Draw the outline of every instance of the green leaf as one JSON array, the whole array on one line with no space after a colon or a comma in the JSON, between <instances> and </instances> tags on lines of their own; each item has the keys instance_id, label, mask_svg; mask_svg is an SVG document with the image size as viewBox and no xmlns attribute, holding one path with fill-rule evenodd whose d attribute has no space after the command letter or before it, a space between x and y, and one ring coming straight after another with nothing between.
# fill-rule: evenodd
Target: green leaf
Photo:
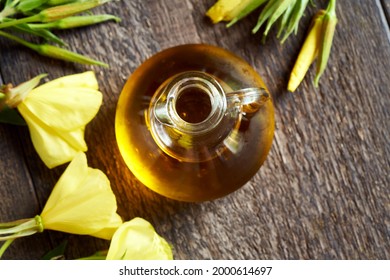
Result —
<instances>
[{"instance_id":1,"label":"green leaf","mask_svg":"<svg viewBox=\"0 0 390 280\"><path fill-rule=\"evenodd\" d=\"M47 253L41 258L44 260L48 260L63 259L67 244L67 240L65 240L59 245Z\"/></svg>"},{"instance_id":2,"label":"green leaf","mask_svg":"<svg viewBox=\"0 0 390 280\"><path fill-rule=\"evenodd\" d=\"M16 109L12 109L7 106L5 106L0 112L0 122L15 125L26 125L26 123L24 120L17 111Z\"/></svg>"}]
</instances>

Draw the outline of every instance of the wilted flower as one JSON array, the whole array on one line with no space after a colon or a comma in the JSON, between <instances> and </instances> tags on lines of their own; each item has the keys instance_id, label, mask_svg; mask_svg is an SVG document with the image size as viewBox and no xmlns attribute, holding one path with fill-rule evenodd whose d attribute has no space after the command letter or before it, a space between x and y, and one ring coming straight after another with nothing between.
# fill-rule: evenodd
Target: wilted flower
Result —
<instances>
[{"instance_id":1,"label":"wilted flower","mask_svg":"<svg viewBox=\"0 0 390 280\"><path fill-rule=\"evenodd\" d=\"M79 153L69 165L55 186L41 214L33 218L4 223L0 223L0 241L7 241L0 249L0 257L5 250L14 239L30 235L47 230L53 230L76 234L93 236L106 239L111 239L114 233L122 223L122 219L116 212L117 208L115 196L110 187L110 183L104 173L99 170L88 167L86 157L84 153Z\"/></svg>"},{"instance_id":2,"label":"wilted flower","mask_svg":"<svg viewBox=\"0 0 390 280\"><path fill-rule=\"evenodd\" d=\"M252 0L218 0L218 2L213 5L207 12L206 15L214 22L212 23L217 23L221 21L230 21L234 19L236 17L249 5L254 2L258 2L260 1ZM267 0L262 0L263 3Z\"/></svg>"},{"instance_id":3,"label":"wilted flower","mask_svg":"<svg viewBox=\"0 0 390 280\"><path fill-rule=\"evenodd\" d=\"M84 132L86 124L90 122L96 115L102 103L102 94L98 90L98 84L93 71L67 76L52 81L38 87L34 88L43 76L39 76L14 88L10 88L5 91L7 98L6 104L12 108L16 107L28 125L33 144L40 157L49 168L71 161L78 152L87 150L87 146L84 139Z\"/></svg>"},{"instance_id":4,"label":"wilted flower","mask_svg":"<svg viewBox=\"0 0 390 280\"><path fill-rule=\"evenodd\" d=\"M337 21L335 10L336 4L336 0L331 0L326 11L321 10L314 16L311 27L299 54L293 69L291 73L288 85L288 91L294 92L303 79L310 66L318 56L316 75L314 82L317 87L318 85L319 79L326 67L331 48Z\"/></svg>"},{"instance_id":5,"label":"wilted flower","mask_svg":"<svg viewBox=\"0 0 390 280\"><path fill-rule=\"evenodd\" d=\"M173 260L172 250L169 244L160 236L156 233L152 225L142 218L135 218L130 221L123 223L117 230L113 236L106 258L108 260Z\"/></svg>"}]
</instances>

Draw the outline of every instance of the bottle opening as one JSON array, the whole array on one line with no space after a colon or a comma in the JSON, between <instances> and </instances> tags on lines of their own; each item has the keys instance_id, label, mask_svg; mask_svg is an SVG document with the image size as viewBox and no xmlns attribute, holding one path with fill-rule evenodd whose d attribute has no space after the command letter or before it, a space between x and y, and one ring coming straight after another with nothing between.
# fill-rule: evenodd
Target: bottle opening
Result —
<instances>
[{"instance_id":1,"label":"bottle opening","mask_svg":"<svg viewBox=\"0 0 390 280\"><path fill-rule=\"evenodd\" d=\"M210 114L212 110L212 105L211 101L210 96L203 88L195 85L190 85L181 89L177 100L175 106L176 111L180 118L186 122L194 124L204 122Z\"/></svg>"}]
</instances>

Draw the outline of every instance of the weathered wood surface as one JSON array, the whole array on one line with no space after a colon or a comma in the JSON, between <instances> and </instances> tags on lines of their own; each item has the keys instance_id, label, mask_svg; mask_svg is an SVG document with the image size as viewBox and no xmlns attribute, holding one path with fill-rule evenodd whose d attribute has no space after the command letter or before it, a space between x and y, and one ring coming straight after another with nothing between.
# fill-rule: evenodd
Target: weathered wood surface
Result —
<instances>
[{"instance_id":1,"label":"weathered wood surface","mask_svg":"<svg viewBox=\"0 0 390 280\"><path fill-rule=\"evenodd\" d=\"M329 64L318 89L313 86L314 68L294 95L286 91L287 79L315 8L310 8L302 22L297 36L291 36L283 46L275 38L275 29L269 36L265 45L260 45L261 35L251 35L250 31L256 21L257 15L250 16L229 29L222 24L212 25L204 14L215 0L192 1L144 1L136 0L114 2L96 10L115 14L124 20L119 24L111 23L59 33L73 49L109 63L111 67L107 69L69 64L37 56L24 48L4 39L0 40L0 61L1 81L17 84L41 73L49 73L51 79L67 74L77 73L90 69L95 70L104 96L104 103L98 115L87 128L86 138L89 148L87 155L91 167L99 168L107 174L118 200L119 212L126 220L138 215L150 221L159 233L173 245L175 259L390 259L390 153L389 136L390 64L389 7L387 1L344 0L338 2L339 23ZM240 190L224 198L209 202L195 204L178 202L161 197L141 185L125 166L115 142L114 123L116 105L121 89L129 75L146 59L160 50L179 44L201 42L226 48L247 60L262 76L274 98L276 123L275 139L268 159L255 177ZM33 148L26 128L0 124L0 221L32 217L40 212L55 183L66 166L49 170L43 165ZM109 243L90 237L78 236L49 231L16 241L5 253L4 259L37 259L64 240L68 240L67 258L72 259L90 255L99 249L107 248ZM327 1L316 1L323 8Z\"/></svg>"}]
</instances>

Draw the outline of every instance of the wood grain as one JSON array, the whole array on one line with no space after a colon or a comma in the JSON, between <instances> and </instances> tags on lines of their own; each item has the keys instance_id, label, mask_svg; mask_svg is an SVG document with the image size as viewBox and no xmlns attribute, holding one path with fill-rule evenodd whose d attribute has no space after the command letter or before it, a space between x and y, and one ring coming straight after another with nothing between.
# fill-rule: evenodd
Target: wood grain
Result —
<instances>
[{"instance_id":1,"label":"wood grain","mask_svg":"<svg viewBox=\"0 0 390 280\"><path fill-rule=\"evenodd\" d=\"M314 68L311 69L297 92L293 94L286 91L288 77L315 8L310 7L302 21L297 36L291 36L283 46L275 37L276 31L271 32L265 44L261 45L261 34L251 35L250 31L257 19L256 13L228 29L222 24L212 25L203 13L216 1L211 0L195 1L147 1L116 1L95 10L114 14L122 18L121 24L109 23L60 33L72 49L109 63L110 69L75 65L35 56L31 51L0 38L0 70L3 81L17 84L43 72L50 73L50 79L91 69L95 70L104 96L104 104L97 116L86 129L86 138L89 148L87 155L91 167L98 168L107 174L118 201L118 212L127 220L139 215L153 223L158 232L173 244L175 259L390 259L390 166L389 125L390 44L388 38L388 28L380 16L383 11L375 1L352 0L338 1L339 22L329 65L320 82L320 88L313 87ZM146 59L155 53L168 47L186 43L206 43L226 48L247 60L263 78L273 96L275 106L276 128L273 146L266 162L253 179L241 189L224 198L204 203L183 203L164 198L143 187L126 167L116 144L114 126L116 105L121 89L129 75ZM0 217L2 221L34 216L41 210L52 188L66 166L48 170L39 159L33 148L26 128L0 125L1 142L0 181ZM70 240L66 257L72 259L86 256L100 249L107 248L108 243L94 238L48 232L13 244L4 257L11 259L40 258L42 254L65 239ZM317 1L319 7L325 7L327 1Z\"/></svg>"}]
</instances>

